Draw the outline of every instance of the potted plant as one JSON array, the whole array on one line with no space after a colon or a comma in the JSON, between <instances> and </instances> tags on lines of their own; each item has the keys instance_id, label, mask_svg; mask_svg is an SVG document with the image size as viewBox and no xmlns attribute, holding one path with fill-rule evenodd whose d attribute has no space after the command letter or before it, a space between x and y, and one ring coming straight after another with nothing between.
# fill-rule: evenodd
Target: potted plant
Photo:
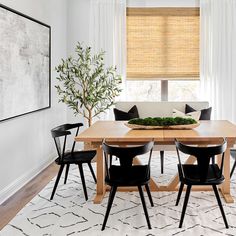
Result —
<instances>
[{"instance_id":1,"label":"potted plant","mask_svg":"<svg viewBox=\"0 0 236 236\"><path fill-rule=\"evenodd\" d=\"M60 85L55 86L59 95L59 102L65 103L68 107L72 109L75 115L81 114L88 122L88 126L91 126L93 118L104 112L112 106L116 97L121 93L121 76L117 74L116 67L112 66L105 69L104 58L105 51L98 52L98 54L92 55L91 51L91 47L84 47L79 41L75 48L76 58L70 57L62 60L61 64L55 68L59 75L56 79L60 82Z\"/></svg>"}]
</instances>

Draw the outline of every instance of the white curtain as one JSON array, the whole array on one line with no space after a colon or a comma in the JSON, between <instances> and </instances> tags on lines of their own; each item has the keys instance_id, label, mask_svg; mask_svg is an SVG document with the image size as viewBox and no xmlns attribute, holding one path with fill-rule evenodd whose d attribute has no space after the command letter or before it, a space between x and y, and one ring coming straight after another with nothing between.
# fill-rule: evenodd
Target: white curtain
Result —
<instances>
[{"instance_id":1,"label":"white curtain","mask_svg":"<svg viewBox=\"0 0 236 236\"><path fill-rule=\"evenodd\" d=\"M91 0L90 13L90 31L89 37L90 45L95 53L97 53L102 50L106 51L105 52L105 66L117 66L117 73L121 75L123 80L122 87L122 94L119 99L123 99L125 95L126 68L126 0ZM108 111L105 115L101 115L100 118L107 119L113 119L112 111Z\"/></svg>"},{"instance_id":2,"label":"white curtain","mask_svg":"<svg viewBox=\"0 0 236 236\"><path fill-rule=\"evenodd\" d=\"M117 71L122 77L125 81L126 69L126 0L91 0L90 23L90 33L89 38L90 44L94 52L98 52L103 49L106 52L105 57L105 62L108 67L112 65L117 67Z\"/></svg>"},{"instance_id":3,"label":"white curtain","mask_svg":"<svg viewBox=\"0 0 236 236\"><path fill-rule=\"evenodd\" d=\"M201 42L200 51L200 62L201 92L202 98L209 101L213 109L213 119L227 119L233 122L236 122L236 0L200 0Z\"/></svg>"}]
</instances>

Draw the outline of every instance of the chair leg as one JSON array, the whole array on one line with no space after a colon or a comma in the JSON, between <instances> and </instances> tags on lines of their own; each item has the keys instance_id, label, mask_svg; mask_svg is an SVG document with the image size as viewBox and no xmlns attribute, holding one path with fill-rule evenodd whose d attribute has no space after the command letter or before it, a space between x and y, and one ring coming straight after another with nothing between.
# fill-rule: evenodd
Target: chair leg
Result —
<instances>
[{"instance_id":1,"label":"chair leg","mask_svg":"<svg viewBox=\"0 0 236 236\"><path fill-rule=\"evenodd\" d=\"M160 155L161 169L161 174L165 173L164 172L164 151L162 151L164 150L160 151Z\"/></svg>"},{"instance_id":2,"label":"chair leg","mask_svg":"<svg viewBox=\"0 0 236 236\"><path fill-rule=\"evenodd\" d=\"M66 168L65 177L64 184L66 184L69 170L70 164L67 164Z\"/></svg>"},{"instance_id":3,"label":"chair leg","mask_svg":"<svg viewBox=\"0 0 236 236\"><path fill-rule=\"evenodd\" d=\"M233 166L230 173L230 178L231 178L234 172L236 165L236 158L233 165Z\"/></svg>"},{"instance_id":4,"label":"chair leg","mask_svg":"<svg viewBox=\"0 0 236 236\"><path fill-rule=\"evenodd\" d=\"M101 230L103 231L105 229L108 218L111 208L115 195L117 188L117 186L112 186L110 192L108 202L107 208L104 219L103 223L102 228Z\"/></svg>"},{"instance_id":5,"label":"chair leg","mask_svg":"<svg viewBox=\"0 0 236 236\"><path fill-rule=\"evenodd\" d=\"M214 191L218 204L221 211L221 212L225 225L226 228L229 228L226 217L224 211L221 201L219 195L216 185L212 185Z\"/></svg>"},{"instance_id":6,"label":"chair leg","mask_svg":"<svg viewBox=\"0 0 236 236\"><path fill-rule=\"evenodd\" d=\"M60 178L64 168L64 164L63 163L60 167L59 171L58 172L57 176L53 189L50 199L51 201L53 198L58 185Z\"/></svg>"},{"instance_id":7,"label":"chair leg","mask_svg":"<svg viewBox=\"0 0 236 236\"><path fill-rule=\"evenodd\" d=\"M184 204L182 210L181 217L179 225L179 228L182 228L182 226L186 210L190 194L191 189L191 185L187 185L186 196L185 194Z\"/></svg>"},{"instance_id":8,"label":"chair leg","mask_svg":"<svg viewBox=\"0 0 236 236\"><path fill-rule=\"evenodd\" d=\"M215 156L212 156L212 164L215 164Z\"/></svg>"},{"instance_id":9,"label":"chair leg","mask_svg":"<svg viewBox=\"0 0 236 236\"><path fill-rule=\"evenodd\" d=\"M152 198L149 186L147 183L145 186L147 194L148 195L151 206L154 207L153 199Z\"/></svg>"},{"instance_id":10,"label":"chair leg","mask_svg":"<svg viewBox=\"0 0 236 236\"><path fill-rule=\"evenodd\" d=\"M86 202L88 199L87 191L86 186L84 175L82 164L78 164L80 174L83 188L85 197Z\"/></svg>"},{"instance_id":11,"label":"chair leg","mask_svg":"<svg viewBox=\"0 0 236 236\"><path fill-rule=\"evenodd\" d=\"M94 172L92 166L90 162L89 161L88 165L90 169L92 175L95 183L97 183L97 180Z\"/></svg>"},{"instance_id":12,"label":"chair leg","mask_svg":"<svg viewBox=\"0 0 236 236\"><path fill-rule=\"evenodd\" d=\"M147 209L144 196L142 189L141 185L140 187L139 185L138 188L140 196L142 202L143 208L145 215L149 230L150 228L151 230L151 226L149 218Z\"/></svg>"},{"instance_id":13,"label":"chair leg","mask_svg":"<svg viewBox=\"0 0 236 236\"><path fill-rule=\"evenodd\" d=\"M178 206L178 204L180 200L183 189L184 185L185 184L181 183L179 189L177 198L175 206Z\"/></svg>"}]
</instances>

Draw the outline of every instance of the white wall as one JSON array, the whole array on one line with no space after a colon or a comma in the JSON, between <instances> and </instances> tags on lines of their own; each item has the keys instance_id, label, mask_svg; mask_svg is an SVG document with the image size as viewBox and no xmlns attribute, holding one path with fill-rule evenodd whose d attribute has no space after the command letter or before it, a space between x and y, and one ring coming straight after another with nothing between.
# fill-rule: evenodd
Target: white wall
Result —
<instances>
[{"instance_id":1,"label":"white wall","mask_svg":"<svg viewBox=\"0 0 236 236\"><path fill-rule=\"evenodd\" d=\"M74 55L74 50L77 42L83 42L85 46L86 45L89 45L89 33L90 11L90 2L94 0L68 0L68 34L67 49L68 55ZM67 109L67 118L68 122L80 122L84 123L85 127L87 125L87 121L81 116L79 116L75 117L73 113L74 112L69 109Z\"/></svg>"},{"instance_id":2,"label":"white wall","mask_svg":"<svg viewBox=\"0 0 236 236\"><path fill-rule=\"evenodd\" d=\"M51 60L52 64L52 108L19 117L4 122L0 122L0 158L1 162L0 169L0 203L11 195L26 183L34 176L50 163L52 162L56 154L54 144L50 134L50 129L56 125L66 122L66 111L64 105L58 104L56 92L54 88L55 82L55 75L54 68L59 62L61 58L66 56L67 50L67 0L42 0L38 1L32 0L1 0L0 3L41 21L51 26L52 34L52 42L51 46L52 50L52 56Z\"/></svg>"},{"instance_id":3,"label":"white wall","mask_svg":"<svg viewBox=\"0 0 236 236\"><path fill-rule=\"evenodd\" d=\"M88 45L89 39L89 30L90 10L90 0L68 0L68 42L67 40L68 46L68 55L73 54L75 46L78 41L83 42Z\"/></svg>"}]
</instances>

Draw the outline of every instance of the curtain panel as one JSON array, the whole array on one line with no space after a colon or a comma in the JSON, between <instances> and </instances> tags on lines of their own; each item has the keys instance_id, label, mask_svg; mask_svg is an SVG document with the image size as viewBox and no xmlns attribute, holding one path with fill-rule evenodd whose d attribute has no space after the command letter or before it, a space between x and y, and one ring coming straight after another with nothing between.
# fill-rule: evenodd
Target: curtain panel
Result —
<instances>
[{"instance_id":1,"label":"curtain panel","mask_svg":"<svg viewBox=\"0 0 236 236\"><path fill-rule=\"evenodd\" d=\"M201 98L208 100L213 108L213 119L227 119L233 122L236 122L236 42L236 0L201 0L200 3L200 70L201 92Z\"/></svg>"},{"instance_id":2,"label":"curtain panel","mask_svg":"<svg viewBox=\"0 0 236 236\"><path fill-rule=\"evenodd\" d=\"M94 52L98 52L103 49L106 53L105 58L105 62L107 66L116 66L118 73L122 75L123 78L125 78L126 70L126 0L91 0L90 15L90 33L89 38L90 44Z\"/></svg>"},{"instance_id":3,"label":"curtain panel","mask_svg":"<svg viewBox=\"0 0 236 236\"><path fill-rule=\"evenodd\" d=\"M112 66L116 66L117 70L117 73L121 75L123 82L121 86L122 88L122 93L117 100L121 100L125 98L126 66L126 0L91 0L90 11L89 39L90 46L95 54L102 50L105 51L105 55L104 60L106 67ZM114 119L113 115L112 108L104 114L100 116L100 119Z\"/></svg>"}]
</instances>

